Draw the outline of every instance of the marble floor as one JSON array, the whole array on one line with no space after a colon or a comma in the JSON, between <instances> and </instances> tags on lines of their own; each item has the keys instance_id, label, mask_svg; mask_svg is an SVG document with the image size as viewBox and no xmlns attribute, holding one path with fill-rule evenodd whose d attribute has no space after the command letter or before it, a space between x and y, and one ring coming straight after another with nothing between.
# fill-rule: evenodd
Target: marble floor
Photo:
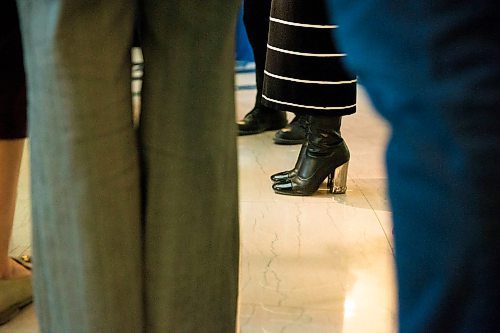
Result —
<instances>
[{"instance_id":1,"label":"marble floor","mask_svg":"<svg viewBox=\"0 0 500 333\"><path fill-rule=\"evenodd\" d=\"M293 167L301 146L279 146L272 143L273 132L238 138L240 186L241 256L240 295L240 329L242 333L396 333L396 311L391 214L386 195L386 177L383 161L384 146L389 132L387 126L374 112L361 88L358 98L358 113L343 119L342 133L351 150L347 194L331 195L323 188L311 197L292 197L276 195L272 190L269 175ZM26 158L23 163L18 204L11 250L12 256L30 252L29 164ZM255 93L253 73L237 74L237 103L236 118L240 119L252 107ZM18 317L0 328L0 333L37 333L38 329L33 307L29 305Z\"/></svg>"}]
</instances>

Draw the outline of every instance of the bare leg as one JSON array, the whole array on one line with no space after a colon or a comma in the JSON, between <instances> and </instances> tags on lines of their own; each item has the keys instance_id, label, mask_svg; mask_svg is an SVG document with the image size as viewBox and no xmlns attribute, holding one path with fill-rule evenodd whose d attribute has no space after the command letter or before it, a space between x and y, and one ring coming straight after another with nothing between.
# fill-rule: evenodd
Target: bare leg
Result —
<instances>
[{"instance_id":1,"label":"bare leg","mask_svg":"<svg viewBox=\"0 0 500 333\"><path fill-rule=\"evenodd\" d=\"M31 275L31 272L8 257L9 243L13 225L18 180L24 143L25 139L18 139L16 140L0 140L0 279L18 278Z\"/></svg>"}]
</instances>

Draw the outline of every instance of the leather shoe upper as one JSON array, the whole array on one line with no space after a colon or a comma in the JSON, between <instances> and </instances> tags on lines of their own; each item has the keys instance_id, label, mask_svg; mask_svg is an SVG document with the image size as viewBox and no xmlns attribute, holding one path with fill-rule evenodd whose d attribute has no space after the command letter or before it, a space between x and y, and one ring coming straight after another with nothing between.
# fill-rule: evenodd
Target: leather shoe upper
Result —
<instances>
[{"instance_id":1,"label":"leather shoe upper","mask_svg":"<svg viewBox=\"0 0 500 333\"><path fill-rule=\"evenodd\" d=\"M282 111L278 111L268 108L261 106L256 106L247 114L245 116L241 121L237 122L238 125L239 135L248 135L261 133L265 131L274 130L280 129L287 125L286 113Z\"/></svg>"},{"instance_id":2,"label":"leather shoe upper","mask_svg":"<svg viewBox=\"0 0 500 333\"><path fill-rule=\"evenodd\" d=\"M307 125L306 122L307 116L299 115L294 118L286 127L279 130L275 135L273 139L274 143L278 144L287 145L301 144L305 142L306 136L306 129Z\"/></svg>"}]
</instances>

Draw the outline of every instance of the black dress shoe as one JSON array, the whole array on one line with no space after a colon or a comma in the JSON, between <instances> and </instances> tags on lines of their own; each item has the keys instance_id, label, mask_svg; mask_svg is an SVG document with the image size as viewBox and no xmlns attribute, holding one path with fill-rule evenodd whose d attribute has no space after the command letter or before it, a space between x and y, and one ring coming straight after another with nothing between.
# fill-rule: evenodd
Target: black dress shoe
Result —
<instances>
[{"instance_id":1,"label":"black dress shoe","mask_svg":"<svg viewBox=\"0 0 500 333\"><path fill-rule=\"evenodd\" d=\"M300 144L304 143L306 138L307 116L305 115L297 115L287 126L279 130L275 135L273 139L275 144L287 145L291 145Z\"/></svg>"},{"instance_id":2,"label":"black dress shoe","mask_svg":"<svg viewBox=\"0 0 500 333\"><path fill-rule=\"evenodd\" d=\"M249 135L261 133L265 131L275 130L283 128L287 125L286 113L282 111L279 111L261 106L255 106L249 113L245 115L244 119L238 122L237 123L240 136L245 135Z\"/></svg>"}]
</instances>

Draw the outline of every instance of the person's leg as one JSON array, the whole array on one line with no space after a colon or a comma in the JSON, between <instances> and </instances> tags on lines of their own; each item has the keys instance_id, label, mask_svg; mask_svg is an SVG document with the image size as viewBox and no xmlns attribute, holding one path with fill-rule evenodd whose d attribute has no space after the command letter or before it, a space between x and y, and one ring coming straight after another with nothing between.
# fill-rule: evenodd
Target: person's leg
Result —
<instances>
[{"instance_id":1,"label":"person's leg","mask_svg":"<svg viewBox=\"0 0 500 333\"><path fill-rule=\"evenodd\" d=\"M142 286L139 169L136 135L132 123L130 77L130 49L132 41L135 1L107 1L61 0L57 1L18 1L20 13L28 81L32 184L34 273L35 281L35 301L42 332L142 332Z\"/></svg>"},{"instance_id":2,"label":"person's leg","mask_svg":"<svg viewBox=\"0 0 500 333\"><path fill-rule=\"evenodd\" d=\"M10 240L13 224L19 174L21 160L25 139L18 139L16 140L0 140L0 279L6 279L26 276L31 274L29 271L9 258L8 253Z\"/></svg>"},{"instance_id":3,"label":"person's leg","mask_svg":"<svg viewBox=\"0 0 500 333\"><path fill-rule=\"evenodd\" d=\"M0 326L8 321L19 312L19 308L31 302L32 297L31 284L31 272L13 259L9 257L9 245L13 227L19 174L22 155L26 134L26 92L20 31L16 5L15 1L11 0L4 4L0 13L0 62L5 64L0 81Z\"/></svg>"},{"instance_id":4,"label":"person's leg","mask_svg":"<svg viewBox=\"0 0 500 333\"><path fill-rule=\"evenodd\" d=\"M255 106L261 106L262 91L267 48L267 42L269 26L269 17L272 0L244 0L243 7L243 19L247 33L248 38L254 54L257 92Z\"/></svg>"},{"instance_id":5,"label":"person's leg","mask_svg":"<svg viewBox=\"0 0 500 333\"><path fill-rule=\"evenodd\" d=\"M243 19L247 33L254 55L254 59L256 67L255 71L257 92L254 108L241 120L237 122L239 135L247 135L256 134L270 130L277 130L287 125L286 114L285 112L266 107L261 103L264 77L264 71L266 58L270 11L272 0L244 0Z\"/></svg>"},{"instance_id":6,"label":"person's leg","mask_svg":"<svg viewBox=\"0 0 500 333\"><path fill-rule=\"evenodd\" d=\"M145 0L143 22L143 48L145 60L142 113L140 126L146 196L145 219L145 252L146 316L148 332L186 332L227 333L235 331L237 306L239 247L237 172L234 115L234 27L238 1L217 0L187 1L168 0L162 2Z\"/></svg>"},{"instance_id":7,"label":"person's leg","mask_svg":"<svg viewBox=\"0 0 500 333\"><path fill-rule=\"evenodd\" d=\"M336 43L332 39L332 31L338 28L337 23L328 16L326 1L316 1L311 3L307 1L273 1L271 11L271 21L269 31L269 48L266 61L266 73L263 89L263 104L273 108L285 106L297 115L290 125L275 135L275 142L280 139L288 139L287 134L294 133L285 131L291 127L304 128L302 132L307 132L304 143L296 163L294 169L272 175L271 180L278 182L272 186L276 193L290 195L310 195L315 193L325 179L333 174L336 180L327 184L333 193L345 193L346 189L345 183L349 153L347 146L340 134L341 117L356 112L356 76L346 70L342 60L346 55L338 50Z\"/></svg>"},{"instance_id":8,"label":"person's leg","mask_svg":"<svg viewBox=\"0 0 500 333\"><path fill-rule=\"evenodd\" d=\"M0 139L0 325L1 325L12 319L19 311L19 309L32 302L31 274L30 270L9 257L9 243L12 231L16 201L17 187L21 159L25 140L23 139ZM25 109L20 111L25 112Z\"/></svg>"},{"instance_id":9,"label":"person's leg","mask_svg":"<svg viewBox=\"0 0 500 333\"><path fill-rule=\"evenodd\" d=\"M8 252L13 223L20 165L26 133L26 93L21 38L19 28L19 23L15 1L9 0L3 6L0 15L0 61L5 65L0 80L0 279L14 277L25 276L31 274L25 268L8 258Z\"/></svg>"},{"instance_id":10,"label":"person's leg","mask_svg":"<svg viewBox=\"0 0 500 333\"><path fill-rule=\"evenodd\" d=\"M500 271L498 267L500 256L499 198L500 194L500 132L497 109L500 104L500 67L495 55L500 53L500 45L495 37L500 28L500 5L495 1L416 0L398 3L381 0L367 1L331 0L333 14L339 23L338 37L341 46L349 55L347 61L358 74L377 108L392 123L393 131L387 154L390 195L393 209L399 300L399 328L401 332L500 332Z\"/></svg>"}]
</instances>

